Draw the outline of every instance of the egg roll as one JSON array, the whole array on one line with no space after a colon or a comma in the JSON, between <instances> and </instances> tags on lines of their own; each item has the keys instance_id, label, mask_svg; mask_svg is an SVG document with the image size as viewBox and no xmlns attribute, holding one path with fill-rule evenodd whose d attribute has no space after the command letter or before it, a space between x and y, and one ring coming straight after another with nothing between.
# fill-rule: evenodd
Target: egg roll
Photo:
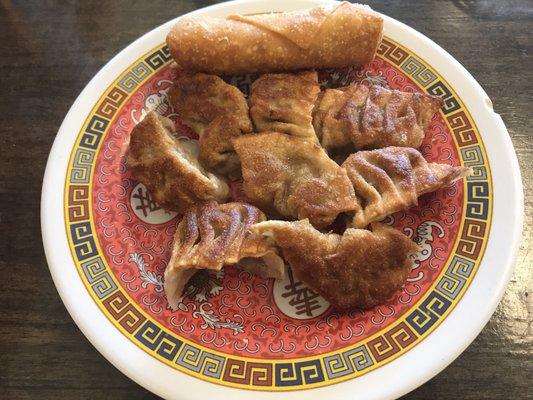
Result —
<instances>
[{"instance_id":1,"label":"egg roll","mask_svg":"<svg viewBox=\"0 0 533 400\"><path fill-rule=\"evenodd\" d=\"M342 2L309 9L250 15L231 15L225 18L204 17L200 18L186 17L179 20L167 35L167 42L171 55L181 68L186 70L223 75L285 71L300 69L333 68L366 64L373 59L382 37L383 25L383 18L367 6Z\"/></svg>"}]
</instances>

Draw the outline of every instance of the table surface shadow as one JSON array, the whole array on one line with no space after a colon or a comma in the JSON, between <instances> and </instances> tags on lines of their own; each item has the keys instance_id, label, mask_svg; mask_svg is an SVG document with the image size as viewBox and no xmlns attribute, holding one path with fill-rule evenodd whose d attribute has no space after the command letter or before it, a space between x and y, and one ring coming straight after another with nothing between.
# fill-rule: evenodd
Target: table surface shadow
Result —
<instances>
[{"instance_id":1,"label":"table surface shadow","mask_svg":"<svg viewBox=\"0 0 533 400\"><path fill-rule=\"evenodd\" d=\"M0 270L3 281L0 299L0 397L8 399L151 399L156 397L123 375L95 350L75 325L63 305L50 277L41 241L39 211L42 180L48 154L59 126L76 97L96 72L120 50L144 33L174 17L213 3L209 1L169 1L158 0L147 2L54 1L30 2L2 0L0 6L0 146ZM530 293L533 279L533 128L530 121L533 72L532 47L533 1L438 1L422 0L417 2L371 1L372 7L409 25L437 42L465 66L485 89L507 126L520 162L525 195L525 224L522 242L514 274L501 303L490 321L470 347L446 369L421 387L406 395L403 399L518 399L533 398L532 301ZM417 371L401 371L407 375Z\"/></svg>"}]
</instances>

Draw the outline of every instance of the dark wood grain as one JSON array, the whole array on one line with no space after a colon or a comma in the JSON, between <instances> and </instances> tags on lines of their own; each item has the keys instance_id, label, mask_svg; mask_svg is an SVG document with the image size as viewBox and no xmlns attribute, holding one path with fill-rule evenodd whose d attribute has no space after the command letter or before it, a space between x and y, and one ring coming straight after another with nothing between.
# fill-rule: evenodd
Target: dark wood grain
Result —
<instances>
[{"instance_id":1,"label":"dark wood grain","mask_svg":"<svg viewBox=\"0 0 533 400\"><path fill-rule=\"evenodd\" d=\"M177 15L211 4L207 1L154 1L14 2L6 0L0 2L0 275L2 282L0 297L0 397L8 399L109 399L146 399L155 397L120 373L95 350L76 327L63 306L50 277L42 247L39 216L41 184L47 157L58 128L68 109L87 82L113 55L142 34ZM409 399L516 399L533 398L531 379L533 375L532 328L533 303L530 292L533 278L533 127L531 123L533 2L529 1L423 1L414 2L376 1L370 3L374 8L410 25L439 43L467 68L485 89L507 125L521 165L526 201L525 230L515 272L503 300L494 316L476 340L460 357L438 376L404 398ZM398 371L403 374L411 374L417 371Z\"/></svg>"}]
</instances>

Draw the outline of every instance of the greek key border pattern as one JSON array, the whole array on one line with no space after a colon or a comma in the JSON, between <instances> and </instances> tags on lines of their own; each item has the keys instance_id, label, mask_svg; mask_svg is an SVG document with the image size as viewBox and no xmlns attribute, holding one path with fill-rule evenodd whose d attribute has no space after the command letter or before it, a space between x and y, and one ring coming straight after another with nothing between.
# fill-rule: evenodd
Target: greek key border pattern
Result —
<instances>
[{"instance_id":1,"label":"greek key border pattern","mask_svg":"<svg viewBox=\"0 0 533 400\"><path fill-rule=\"evenodd\" d=\"M89 292L114 325L139 347L154 357L170 366L195 377L228 386L257 390L294 390L328 385L357 377L390 361L407 351L426 337L447 315L464 294L480 263L488 237L491 217L492 195L490 172L481 139L464 106L449 87L429 65L386 37L378 50L378 57L392 63L413 79L423 91L443 97L444 103L441 112L452 133L463 165L472 167L474 173L466 182L464 215L455 251L449 263L432 288L413 310L383 331L354 346L330 353L307 358L287 360L267 360L239 357L213 351L176 335L152 320L120 288L99 249L98 240L92 229L90 197L94 165L101 141L121 106L140 85L157 71L171 63L168 48L162 45L142 57L129 67L106 92L88 117L72 153L65 184L65 211L66 229L74 261Z\"/></svg>"}]
</instances>

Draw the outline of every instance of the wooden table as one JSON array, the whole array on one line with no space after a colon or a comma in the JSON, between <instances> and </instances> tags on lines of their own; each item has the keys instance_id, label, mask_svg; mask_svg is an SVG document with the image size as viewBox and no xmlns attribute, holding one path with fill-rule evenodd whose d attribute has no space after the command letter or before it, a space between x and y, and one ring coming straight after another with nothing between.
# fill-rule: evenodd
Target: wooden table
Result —
<instances>
[{"instance_id":1,"label":"wooden table","mask_svg":"<svg viewBox=\"0 0 533 400\"><path fill-rule=\"evenodd\" d=\"M213 3L209 1L152 1L16 2L0 1L0 189L0 274L2 281L0 296L0 397L7 399L55 399L59 398L114 399L138 399L155 397L120 373L93 348L72 321L62 303L51 280L42 248L39 213L41 185L48 153L60 124L72 103L89 80L115 54L139 36L173 17ZM532 46L533 6L531 1L424 1L413 2L372 1L373 8L404 22L433 39L460 61L484 87L506 124L515 146L522 169L526 203L525 229L515 272L502 302L487 326L471 346L442 373L406 397L410 399L495 399L533 398L532 304L533 238L533 127L530 121L533 74Z\"/></svg>"}]
</instances>

